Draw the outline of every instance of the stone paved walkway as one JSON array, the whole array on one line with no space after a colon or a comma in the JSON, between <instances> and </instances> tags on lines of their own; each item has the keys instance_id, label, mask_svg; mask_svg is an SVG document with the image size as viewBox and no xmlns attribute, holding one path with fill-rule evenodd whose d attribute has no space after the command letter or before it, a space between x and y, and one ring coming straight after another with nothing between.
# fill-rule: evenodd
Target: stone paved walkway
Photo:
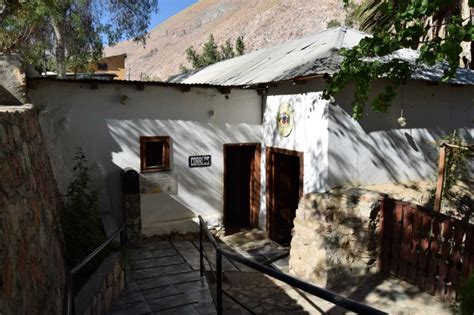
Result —
<instances>
[{"instance_id":1,"label":"stone paved walkway","mask_svg":"<svg viewBox=\"0 0 474 315\"><path fill-rule=\"evenodd\" d=\"M206 264L206 271L212 287L209 287L205 277L200 277L198 241L147 241L141 248L129 250L127 254L128 266L128 277L127 290L111 308L109 314L117 315L162 314L216 314L211 291L215 293L214 266ZM266 276L238 263L230 261L223 257L223 289L233 297L223 296L224 314L342 314L348 313L325 301L295 289L284 283ZM343 294L390 313L403 314L450 314L450 308L436 298L418 290L409 284L397 279L385 279L361 285L356 291ZM215 263L215 252L211 244L206 241L205 248L211 261ZM252 312L244 309L236 303L235 298L247 306Z\"/></svg>"},{"instance_id":2,"label":"stone paved walkway","mask_svg":"<svg viewBox=\"0 0 474 315\"><path fill-rule=\"evenodd\" d=\"M144 243L141 248L129 250L127 259L129 264L127 290L110 309L109 314L212 314L216 314L211 295L205 279L200 277L199 268L199 252L193 242L183 241L152 241Z\"/></svg>"}]
</instances>

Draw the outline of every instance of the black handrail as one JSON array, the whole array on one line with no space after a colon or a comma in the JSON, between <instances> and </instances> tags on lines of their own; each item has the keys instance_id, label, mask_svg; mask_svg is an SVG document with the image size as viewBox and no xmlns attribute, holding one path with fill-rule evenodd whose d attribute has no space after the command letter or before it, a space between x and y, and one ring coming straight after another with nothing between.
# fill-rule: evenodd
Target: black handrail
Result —
<instances>
[{"instance_id":1,"label":"black handrail","mask_svg":"<svg viewBox=\"0 0 474 315\"><path fill-rule=\"evenodd\" d=\"M215 249L216 253L216 276L217 286L215 304L218 314L222 314L223 310L222 305L222 256L240 263L256 270L262 273L286 283L295 288L299 289L351 311L355 312L359 314L377 315L386 313L362 303L356 301L339 295L329 290L319 287L313 285L256 262L221 248L213 236L208 229L207 224L200 215L199 217L200 225L200 259L201 277L204 273L204 264L203 231Z\"/></svg>"},{"instance_id":2,"label":"black handrail","mask_svg":"<svg viewBox=\"0 0 474 315\"><path fill-rule=\"evenodd\" d=\"M73 293L74 287L74 276L89 262L94 258L120 234L120 241L121 247L124 247L126 243L126 224L124 224L116 231L104 242L100 245L92 252L78 264L73 268L66 272L66 276L64 296L63 315L75 315L75 306ZM121 258L124 259L124 257Z\"/></svg>"}]
</instances>

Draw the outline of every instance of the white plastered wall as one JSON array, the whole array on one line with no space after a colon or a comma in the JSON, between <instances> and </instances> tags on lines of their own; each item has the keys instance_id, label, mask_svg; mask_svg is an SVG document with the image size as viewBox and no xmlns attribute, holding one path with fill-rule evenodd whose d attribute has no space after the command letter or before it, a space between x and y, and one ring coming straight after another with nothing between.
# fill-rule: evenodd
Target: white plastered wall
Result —
<instances>
[{"instance_id":1,"label":"white plastered wall","mask_svg":"<svg viewBox=\"0 0 474 315\"><path fill-rule=\"evenodd\" d=\"M193 88L187 93L176 88L146 85L142 92L133 85L121 84L99 84L97 89L90 89L88 84L42 81L28 92L33 103L44 107L41 114L41 125L47 141L53 167L61 192L65 192L72 175L73 157L79 145L83 148L89 161L94 182L100 194L101 208L105 213L112 213L117 220L121 217L120 178L121 169L130 167L140 172L139 136L170 136L172 140L171 160L172 166L171 176L178 179L178 194L170 195L164 193L142 194L142 208L143 232L147 235L195 231L196 216L201 214L212 223L221 220L223 204L223 143L261 142L261 97L253 90L233 90L226 96L215 89ZM204 168L188 168L189 155L212 155L212 166ZM123 95L128 96L124 105L120 102Z\"/></svg>"},{"instance_id":2,"label":"white plastered wall","mask_svg":"<svg viewBox=\"0 0 474 315\"><path fill-rule=\"evenodd\" d=\"M337 95L335 101L327 106L327 166L325 170L324 185L316 181L315 188L326 189L339 186L350 186L381 183L391 183L429 179L434 177L437 165L437 150L431 143L440 137L454 131L469 143L474 143L474 86L454 86L442 84L435 85L420 81L410 81L405 85L401 86L398 92L398 96L387 113L373 112L368 105L362 120L356 121L350 117L351 111L352 89L348 88ZM316 78L301 84L280 84L276 87L269 87L269 95L297 96L301 94L324 90L325 82L322 78ZM408 124L404 129L398 125L397 120L400 116L402 108ZM384 82L376 82L372 89L372 96L384 88ZM269 134L269 130L264 130L265 137ZM320 168L319 164L310 167ZM315 123L320 123L316 118Z\"/></svg>"},{"instance_id":3,"label":"white plastered wall","mask_svg":"<svg viewBox=\"0 0 474 315\"><path fill-rule=\"evenodd\" d=\"M421 81L410 81L399 88L397 98L386 113L373 112L367 105L364 116L359 122L350 118L352 93L349 89L340 94L336 99L336 104L329 106L329 172L328 182L330 186L342 186L387 183L400 183L411 181L435 179L438 160L438 148L431 143L454 131L468 142L472 144L474 137L474 86L455 87L448 85L429 85ZM402 112L408 124L402 128L397 121ZM380 91L383 87L383 82L377 82L372 91Z\"/></svg>"},{"instance_id":4,"label":"white plastered wall","mask_svg":"<svg viewBox=\"0 0 474 315\"><path fill-rule=\"evenodd\" d=\"M263 120L263 144L264 148L273 147L291 150L299 151L304 153L304 185L303 190L305 194L310 192L323 191L328 188L326 183L328 167L328 118L327 114L328 106L328 101L321 99L321 92L308 92L310 93L294 94L272 95L267 96ZM283 137L278 133L277 118L280 104L284 102L291 103L294 111L294 126L292 131L288 137ZM259 219L260 228L264 229L266 222L265 191L266 183L265 174L266 164L264 154L262 154L262 185L263 189L261 199L262 204Z\"/></svg>"}]
</instances>

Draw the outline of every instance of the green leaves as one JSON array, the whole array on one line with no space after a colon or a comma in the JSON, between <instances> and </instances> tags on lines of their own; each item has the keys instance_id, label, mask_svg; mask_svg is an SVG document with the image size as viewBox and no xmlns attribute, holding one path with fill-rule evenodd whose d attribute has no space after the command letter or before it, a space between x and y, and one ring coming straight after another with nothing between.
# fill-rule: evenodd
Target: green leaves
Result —
<instances>
[{"instance_id":1,"label":"green leaves","mask_svg":"<svg viewBox=\"0 0 474 315\"><path fill-rule=\"evenodd\" d=\"M63 67L67 66L70 70L85 70L89 64L102 56L103 45L102 40L106 38L109 44L113 44L123 39L145 40L151 16L157 9L159 0L125 0L121 1L109 0L32 0L24 1L6 0L8 9L0 17L0 48L2 52L19 52L31 63L42 71L47 70L57 70L54 64L57 59L64 59L59 60Z\"/></svg>"},{"instance_id":2,"label":"green leaves","mask_svg":"<svg viewBox=\"0 0 474 315\"><path fill-rule=\"evenodd\" d=\"M68 187L64 212L61 218L62 226L65 238L66 252L65 258L69 267L75 266L105 240L105 235L99 215L99 203L98 194L92 184L89 174L88 163L82 148L78 147L74 159L76 163L73 169L73 177Z\"/></svg>"},{"instance_id":3,"label":"green leaves","mask_svg":"<svg viewBox=\"0 0 474 315\"><path fill-rule=\"evenodd\" d=\"M225 44L218 47L212 34L210 34L207 42L203 44L202 49L203 50L202 54L197 53L193 46L188 47L185 52L186 54L187 60L191 63L193 68L195 69L210 65L220 61L235 57L236 55L240 55L244 54L245 49L245 45L241 36L237 37L235 46L235 50L229 39L225 43ZM189 71L187 68L181 65L180 68L180 73L183 73Z\"/></svg>"},{"instance_id":4,"label":"green leaves","mask_svg":"<svg viewBox=\"0 0 474 315\"><path fill-rule=\"evenodd\" d=\"M362 5L363 18L362 27L367 26L373 31L373 36L362 39L359 44L351 49L340 52L344 59L339 70L328 83L324 93L325 98L335 95L351 83L355 84L352 106L354 118L361 118L366 104L370 104L374 111L386 111L396 97L397 87L409 79L414 70L414 66L422 64L433 66L437 63L444 62L448 65L444 73L443 81L448 81L455 76L462 50L461 42L474 40L474 25L463 20L460 3L468 0L384 0L380 1L372 0L366 0ZM383 62L375 62L374 58L389 55L402 48L408 48L420 51L419 57L412 63L402 60L393 59ZM369 92L373 82L383 78L388 82L382 92L369 99ZM473 6L474 0L469 0L469 5ZM443 24L447 27L438 27Z\"/></svg>"}]
</instances>

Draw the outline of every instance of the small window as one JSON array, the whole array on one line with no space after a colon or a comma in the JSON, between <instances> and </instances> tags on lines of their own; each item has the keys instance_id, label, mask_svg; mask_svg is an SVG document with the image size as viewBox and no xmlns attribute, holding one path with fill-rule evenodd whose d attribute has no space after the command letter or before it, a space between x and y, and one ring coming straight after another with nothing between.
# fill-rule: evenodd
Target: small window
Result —
<instances>
[{"instance_id":1,"label":"small window","mask_svg":"<svg viewBox=\"0 0 474 315\"><path fill-rule=\"evenodd\" d=\"M141 172L151 172L166 171L170 170L170 159L169 155L170 149L170 137L166 136L158 136L154 137L140 137Z\"/></svg>"},{"instance_id":2,"label":"small window","mask_svg":"<svg viewBox=\"0 0 474 315\"><path fill-rule=\"evenodd\" d=\"M98 63L97 67L99 71L107 71L108 69L108 64L106 63Z\"/></svg>"}]
</instances>

